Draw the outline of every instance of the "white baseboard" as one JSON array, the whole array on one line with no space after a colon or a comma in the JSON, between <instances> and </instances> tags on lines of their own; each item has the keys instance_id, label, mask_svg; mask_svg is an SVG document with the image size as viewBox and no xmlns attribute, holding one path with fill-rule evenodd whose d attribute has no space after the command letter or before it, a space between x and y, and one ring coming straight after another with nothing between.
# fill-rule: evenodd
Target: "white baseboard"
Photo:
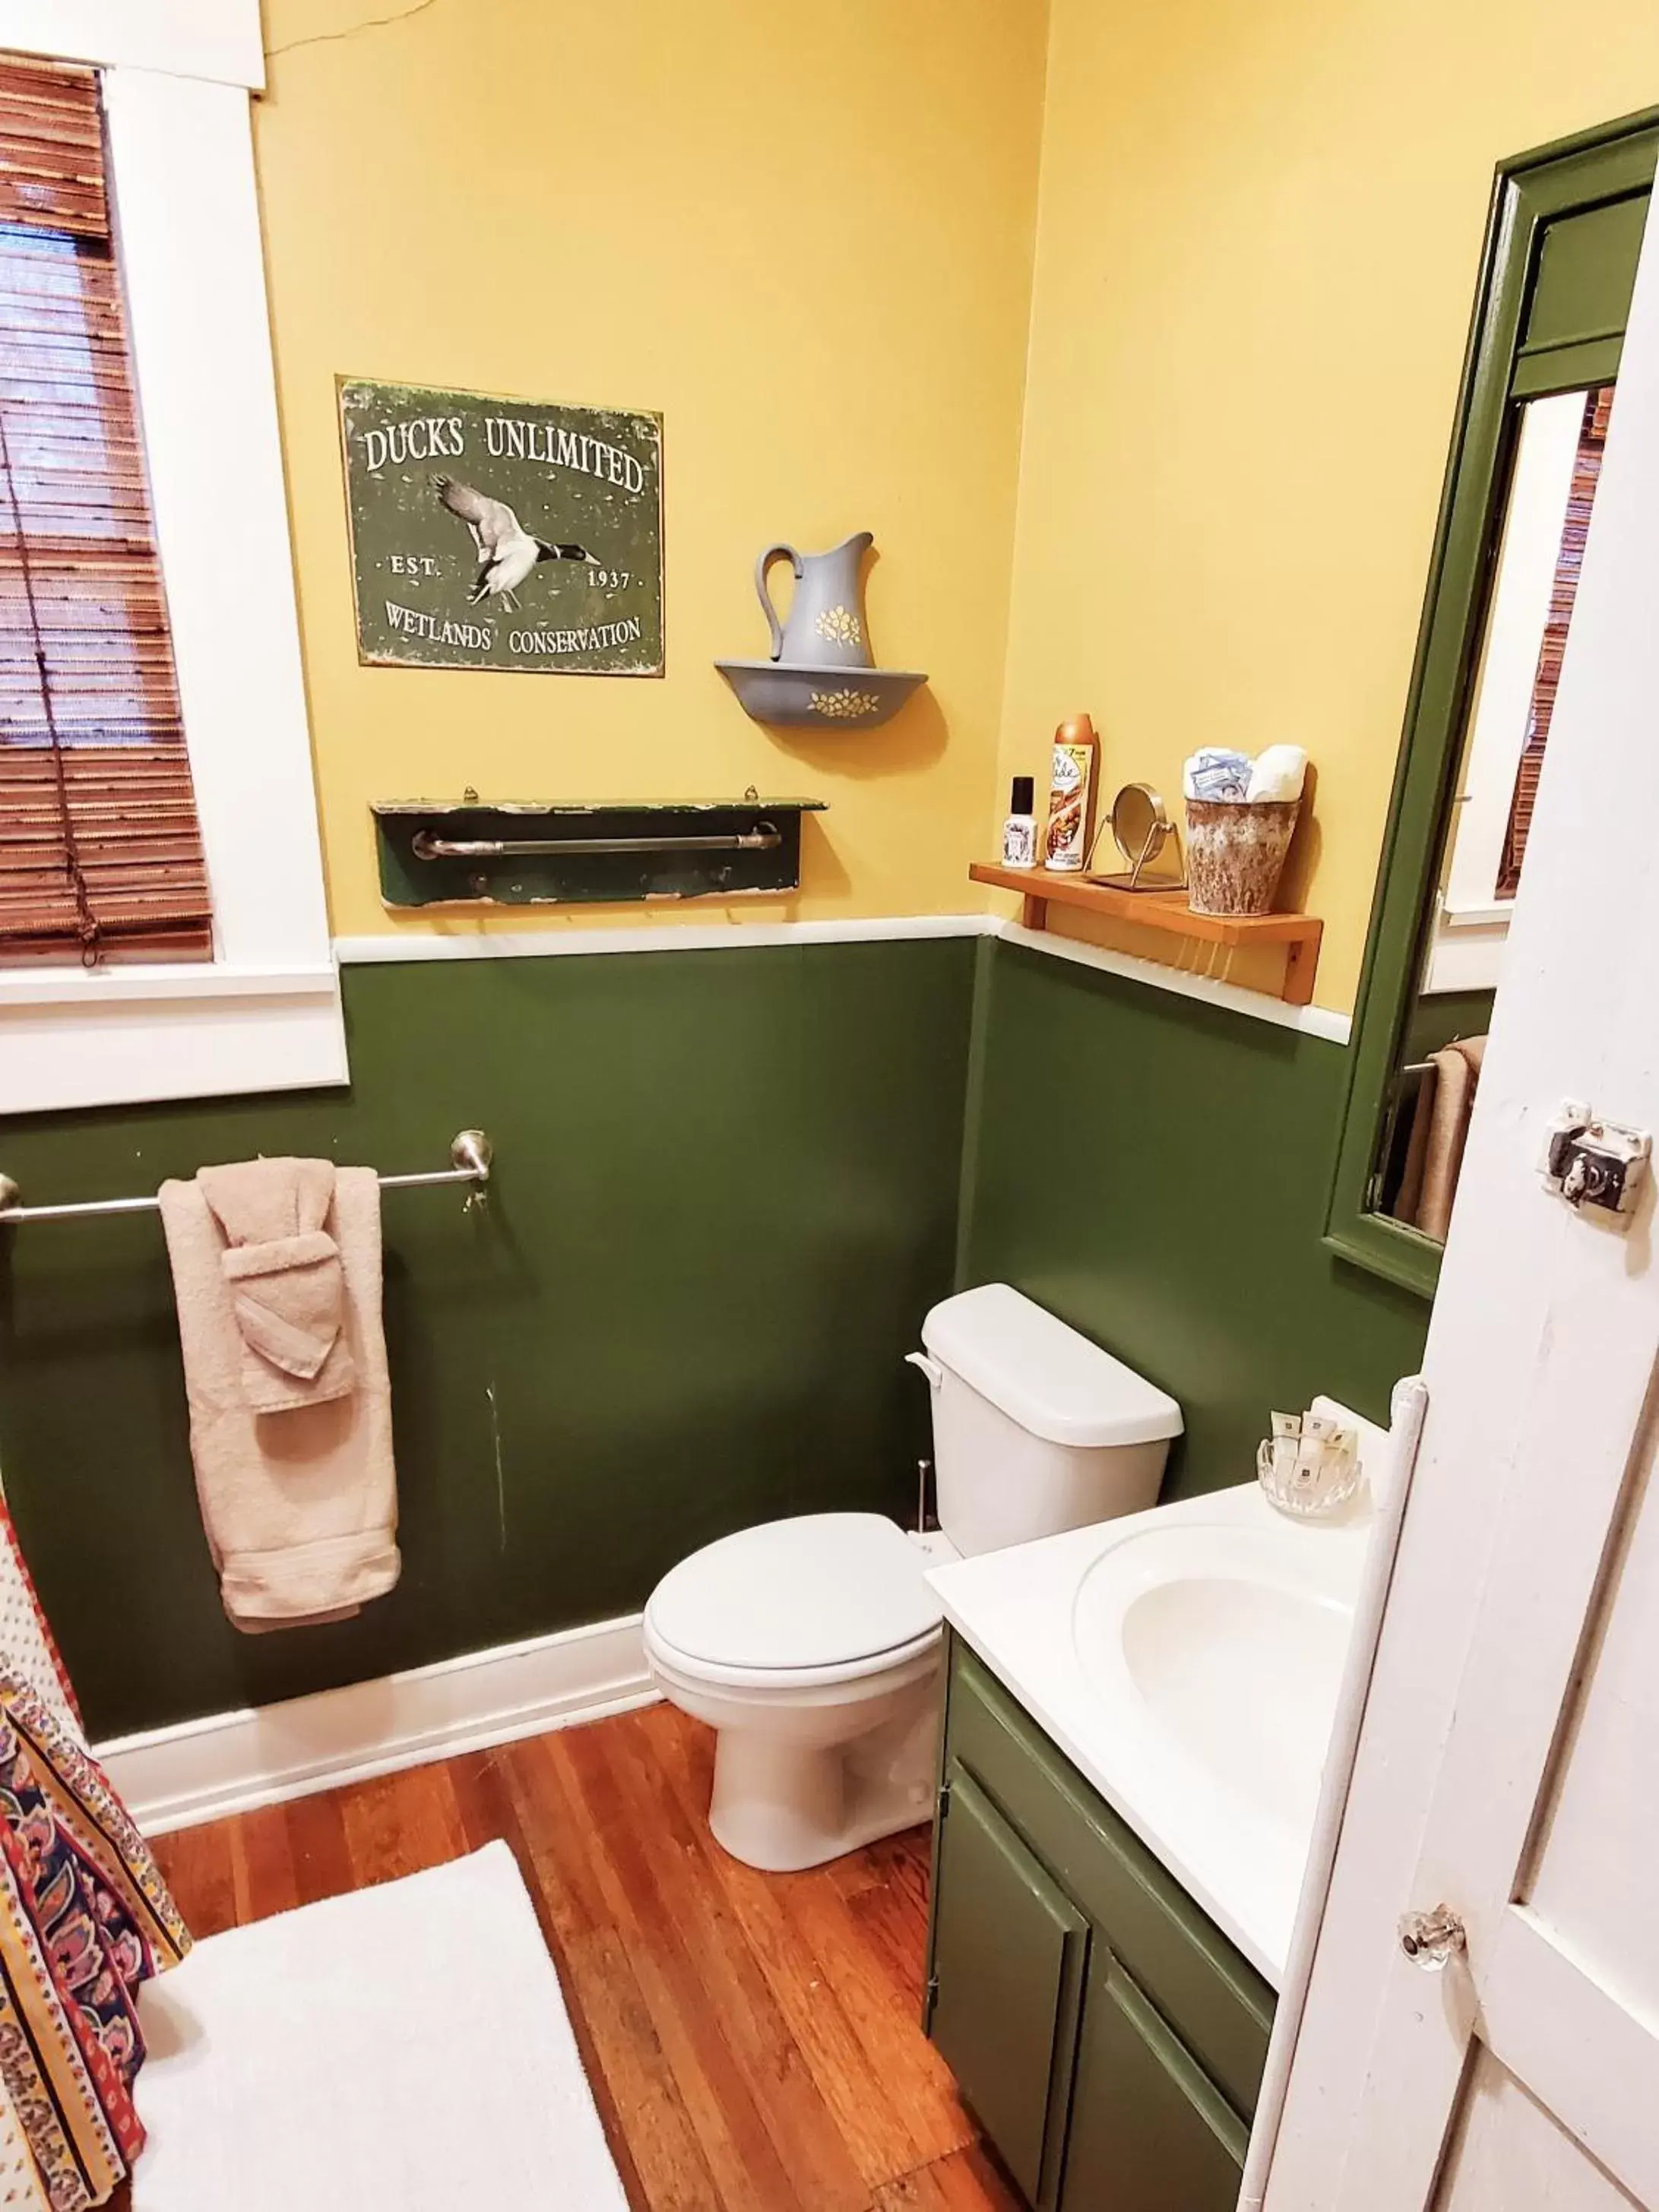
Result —
<instances>
[{"instance_id":1,"label":"white baseboard","mask_svg":"<svg viewBox=\"0 0 1659 2212\"><path fill-rule=\"evenodd\" d=\"M94 1748L142 1831L159 1834L552 1729L592 1720L652 1701L657 1696L644 1661L641 1616L636 1614L471 1654L404 1672L259 1708L228 1712L110 1741Z\"/></svg>"}]
</instances>

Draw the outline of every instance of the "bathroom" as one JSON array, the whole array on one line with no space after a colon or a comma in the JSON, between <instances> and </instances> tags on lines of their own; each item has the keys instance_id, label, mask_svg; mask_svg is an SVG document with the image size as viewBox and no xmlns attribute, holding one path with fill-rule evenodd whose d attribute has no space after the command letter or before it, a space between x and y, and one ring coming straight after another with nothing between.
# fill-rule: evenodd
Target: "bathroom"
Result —
<instances>
[{"instance_id":1,"label":"bathroom","mask_svg":"<svg viewBox=\"0 0 1659 2212\"><path fill-rule=\"evenodd\" d=\"M292 1156L409 1176L446 1170L458 1132L488 1135L489 1183L386 1192L383 1295L402 1574L353 1618L249 1636L228 1620L197 1499L173 1278L154 1212L116 1212L0 1229L0 1470L9 1519L94 1745L153 1850L205 1964L219 1936L507 1844L530 1890L621 2195L637 2208L1066 2204L1062 2124L1030 2189L922 2029L932 1844L926 1822L796 1875L748 1869L708 1835L709 1736L654 1691L641 1616L664 1576L719 1538L803 1515L867 1513L915 1526L919 1462L935 1458L923 1324L956 1291L1007 1284L1178 1407L1160 1496L1177 1507L1250 1482L1272 1416L1323 1400L1384 1428L1396 1383L1425 1370L1433 1269L1357 1201L1356 1084L1381 907L1408 897L1389 825L1497 167L1659 100L1659 24L1623 0L1581 32L1542 9L1083 0L860 0L835 14L628 0L588 13L509 0L91 5L67 45L26 0L0 0L0 50L100 68L153 498L214 900L216 960L164 973L0 958L0 1165L25 1208L141 1198L209 1164ZM340 397L345 381L643 414L661 433L661 674L448 667L362 653ZM1015 895L969 876L998 852L1015 776L1046 793L1054 731L1086 710L1099 734L1098 800L1143 781L1182 819L1183 762L1200 745L1300 745L1315 769L1281 902L1323 923L1310 999L1283 996L1283 948L1180 941L1054 905L1038 932ZM672 805L749 794L802 802L798 885L736 896L566 904L388 900L378 805ZM713 664L768 651L752 569L775 540L825 549L868 529L867 617L878 665L927 678L878 728L754 720ZM191 2208L159 2117L131 2183L137 2212ZM1575 1066L1527 1088L1641 1121L1636 1093ZM1267 2205L1429 2203L1288 2174ZM180 501L227 490L246 537L179 534ZM520 594L527 629L553 622L567 564L544 562ZM1640 2168L1597 2142L1607 2189L1657 2202ZM1385 1915L1460 1899L1414 1876ZM1579 854L1603 892L1628 881L1600 842ZM353 2201L416 2203L401 2169ZM318 2000L298 1975L283 2001L296 2034Z\"/></svg>"}]
</instances>

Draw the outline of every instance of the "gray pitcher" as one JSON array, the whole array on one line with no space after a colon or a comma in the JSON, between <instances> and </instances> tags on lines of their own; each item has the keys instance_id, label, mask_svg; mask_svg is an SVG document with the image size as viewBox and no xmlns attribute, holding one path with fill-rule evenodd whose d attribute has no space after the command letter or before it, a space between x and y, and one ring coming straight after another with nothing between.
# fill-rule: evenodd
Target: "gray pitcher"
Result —
<instances>
[{"instance_id":1,"label":"gray pitcher","mask_svg":"<svg viewBox=\"0 0 1659 2212\"><path fill-rule=\"evenodd\" d=\"M793 665L873 667L864 607L863 558L873 543L872 532L866 531L855 533L836 547L817 555L803 555L787 543L771 545L761 555L756 568L756 587L772 632L771 660ZM775 559L787 557L797 581L787 622L781 623L768 591L768 574Z\"/></svg>"}]
</instances>

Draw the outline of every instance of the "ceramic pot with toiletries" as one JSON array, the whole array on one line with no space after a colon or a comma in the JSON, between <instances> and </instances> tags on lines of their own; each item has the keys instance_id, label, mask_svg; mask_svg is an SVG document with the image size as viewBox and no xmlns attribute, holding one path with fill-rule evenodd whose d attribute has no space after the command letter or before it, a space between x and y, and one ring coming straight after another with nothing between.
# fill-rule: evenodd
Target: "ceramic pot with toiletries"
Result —
<instances>
[{"instance_id":1,"label":"ceramic pot with toiletries","mask_svg":"<svg viewBox=\"0 0 1659 2212\"><path fill-rule=\"evenodd\" d=\"M1187 761L1183 774L1188 830L1187 863L1190 907L1194 913L1233 916L1271 914L1300 813L1308 758L1301 748L1282 744L1267 748L1254 760L1240 751L1218 747L1202 748Z\"/></svg>"},{"instance_id":2,"label":"ceramic pot with toiletries","mask_svg":"<svg viewBox=\"0 0 1659 2212\"><path fill-rule=\"evenodd\" d=\"M1049 807L1044 841L1043 867L1054 872L1081 873L1085 867L1093 843L1099 760L1099 738L1086 712L1062 722L1056 730L1053 747Z\"/></svg>"}]
</instances>

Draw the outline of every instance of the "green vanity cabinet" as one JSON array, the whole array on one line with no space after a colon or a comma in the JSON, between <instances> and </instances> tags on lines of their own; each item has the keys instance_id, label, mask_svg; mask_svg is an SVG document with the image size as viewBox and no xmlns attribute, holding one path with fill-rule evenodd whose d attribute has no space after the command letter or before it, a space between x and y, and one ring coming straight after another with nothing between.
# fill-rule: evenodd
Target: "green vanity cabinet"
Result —
<instances>
[{"instance_id":1,"label":"green vanity cabinet","mask_svg":"<svg viewBox=\"0 0 1659 2212\"><path fill-rule=\"evenodd\" d=\"M1273 1991L959 1639L951 1639L930 1931L927 2027L1010 2172L1036 2212L1231 2212L1273 2020Z\"/></svg>"}]
</instances>

